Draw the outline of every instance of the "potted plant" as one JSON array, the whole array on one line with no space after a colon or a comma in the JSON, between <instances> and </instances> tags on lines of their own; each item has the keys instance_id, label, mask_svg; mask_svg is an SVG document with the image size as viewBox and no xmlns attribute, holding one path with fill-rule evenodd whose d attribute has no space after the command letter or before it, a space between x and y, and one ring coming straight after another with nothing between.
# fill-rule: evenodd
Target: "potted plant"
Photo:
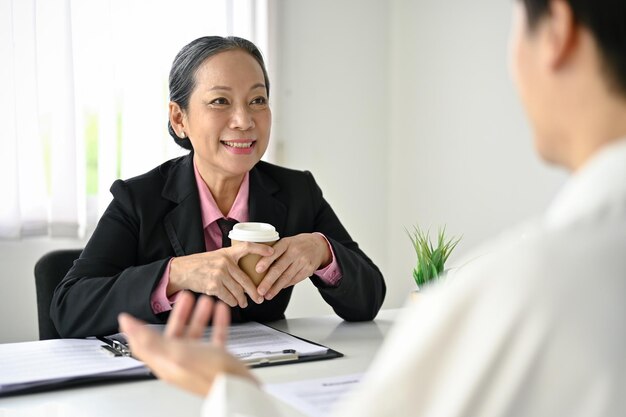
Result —
<instances>
[{"instance_id":1,"label":"potted plant","mask_svg":"<svg viewBox=\"0 0 626 417\"><path fill-rule=\"evenodd\" d=\"M416 266L413 270L413 276L418 290L426 284L439 278L444 274L446 261L461 239L461 237L457 237L447 238L445 232L445 226L439 229L436 247L432 245L429 234L429 230L425 232L417 226L413 226L413 230L411 231L405 229L413 245L416 254L417 260Z\"/></svg>"}]
</instances>

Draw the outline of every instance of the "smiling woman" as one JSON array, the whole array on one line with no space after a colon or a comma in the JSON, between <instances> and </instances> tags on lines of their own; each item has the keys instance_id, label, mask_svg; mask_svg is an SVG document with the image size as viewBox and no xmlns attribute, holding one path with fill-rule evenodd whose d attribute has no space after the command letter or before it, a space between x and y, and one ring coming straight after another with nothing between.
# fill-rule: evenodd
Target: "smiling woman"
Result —
<instances>
[{"instance_id":1,"label":"smiling woman","mask_svg":"<svg viewBox=\"0 0 626 417\"><path fill-rule=\"evenodd\" d=\"M294 285L310 277L322 296L341 317L347 320L372 320L383 303L386 287L380 271L351 238L323 196L311 173L286 169L260 160L268 147L271 124L268 77L262 55L255 45L242 38L209 36L197 39L183 48L173 62L170 77L169 130L176 143L189 150L189 154L169 161L142 175L126 180L117 180L112 187L113 199L80 257L55 291L51 315L60 335L67 337L102 335L117 331L117 314L127 312L152 323L163 323L181 291L186 290L219 298L231 307L233 320L271 321L283 318ZM227 237L229 224L248 221L273 224L282 238L272 246L248 243L230 247ZM239 260L250 253L261 256L255 270L266 275L257 287L238 265Z\"/></svg>"}]
</instances>

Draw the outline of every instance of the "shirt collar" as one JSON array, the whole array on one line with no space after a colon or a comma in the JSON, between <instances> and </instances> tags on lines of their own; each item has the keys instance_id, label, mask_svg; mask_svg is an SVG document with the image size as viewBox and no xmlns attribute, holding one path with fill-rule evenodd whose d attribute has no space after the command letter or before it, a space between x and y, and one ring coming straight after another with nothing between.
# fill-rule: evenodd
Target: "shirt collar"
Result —
<instances>
[{"instance_id":1,"label":"shirt collar","mask_svg":"<svg viewBox=\"0 0 626 417\"><path fill-rule=\"evenodd\" d=\"M224 216L218 207L212 194L200 174L194 160L194 173L199 196L203 228L205 229L211 224L217 220L225 217L240 222L248 222L248 217L249 175L249 173L246 173L240 187L234 202L227 216Z\"/></svg>"},{"instance_id":2,"label":"shirt collar","mask_svg":"<svg viewBox=\"0 0 626 417\"><path fill-rule=\"evenodd\" d=\"M626 210L626 137L605 146L601 149L578 171L570 177L551 204L545 216L545 225L550 228L558 228L567 226L583 218L596 215L601 215L608 210Z\"/></svg>"}]
</instances>

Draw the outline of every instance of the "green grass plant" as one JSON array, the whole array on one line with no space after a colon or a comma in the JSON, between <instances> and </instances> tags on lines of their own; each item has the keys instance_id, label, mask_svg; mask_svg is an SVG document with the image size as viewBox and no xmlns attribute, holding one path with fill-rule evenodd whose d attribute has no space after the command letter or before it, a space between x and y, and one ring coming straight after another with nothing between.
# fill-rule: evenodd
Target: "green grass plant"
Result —
<instances>
[{"instance_id":1,"label":"green grass plant","mask_svg":"<svg viewBox=\"0 0 626 417\"><path fill-rule=\"evenodd\" d=\"M454 249L460 241L462 237L447 238L445 234L445 226L439 229L436 246L433 246L429 235L429 231L424 231L417 226L413 226L413 230L411 231L405 229L413 245L417 258L417 262L413 272L413 277L418 287L418 289L428 282L438 279L443 274L446 261Z\"/></svg>"}]
</instances>

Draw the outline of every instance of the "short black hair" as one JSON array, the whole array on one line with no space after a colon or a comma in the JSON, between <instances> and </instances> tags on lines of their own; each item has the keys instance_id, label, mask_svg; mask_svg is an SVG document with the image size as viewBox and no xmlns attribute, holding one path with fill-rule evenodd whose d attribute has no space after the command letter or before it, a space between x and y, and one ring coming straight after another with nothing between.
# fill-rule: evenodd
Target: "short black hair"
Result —
<instances>
[{"instance_id":1,"label":"short black hair","mask_svg":"<svg viewBox=\"0 0 626 417\"><path fill-rule=\"evenodd\" d=\"M259 49L251 41L238 37L205 36L194 40L180 50L173 61L169 77L169 83L170 101L176 102L183 110L187 110L190 96L196 85L196 80L195 76L198 69L206 59L219 53L230 50L242 50L250 54L260 64L263 74L267 94L269 98L270 84L263 57ZM191 142L188 138L179 138L168 121L168 131L178 145L189 150L193 149Z\"/></svg>"},{"instance_id":2,"label":"short black hair","mask_svg":"<svg viewBox=\"0 0 626 417\"><path fill-rule=\"evenodd\" d=\"M610 87L614 89L622 96L626 96L626 0L566 0L570 7L576 21L590 31L598 44L607 81ZM524 4L528 20L529 27L533 29L543 17L549 13L550 0L520 0Z\"/></svg>"}]
</instances>

